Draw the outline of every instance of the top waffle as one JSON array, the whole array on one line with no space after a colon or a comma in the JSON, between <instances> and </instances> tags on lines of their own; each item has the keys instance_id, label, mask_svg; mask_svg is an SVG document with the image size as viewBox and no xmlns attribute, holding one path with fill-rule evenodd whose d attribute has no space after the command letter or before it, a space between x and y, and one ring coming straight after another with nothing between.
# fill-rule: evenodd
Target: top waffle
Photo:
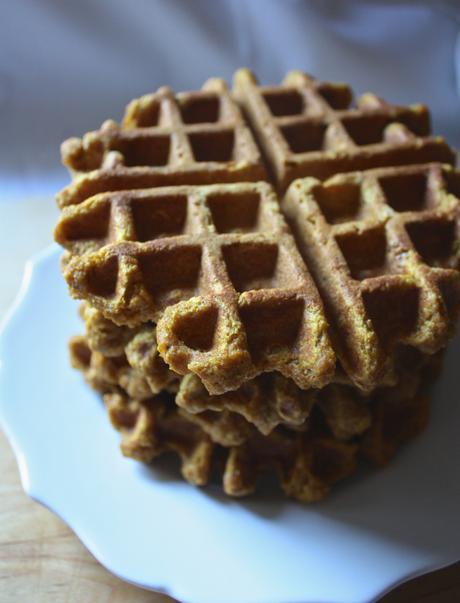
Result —
<instances>
[{"instance_id":1,"label":"top waffle","mask_svg":"<svg viewBox=\"0 0 460 603\"><path fill-rule=\"evenodd\" d=\"M56 240L68 249L69 257L63 271L72 295L89 302L118 324L134 325L151 320L157 322L158 349L171 368L179 373L193 372L199 376L210 393L217 394L234 389L263 371L277 370L294 381L302 388L321 387L330 380L335 370L335 355L329 342L328 327L320 297L279 208L276 196L267 182L204 186L185 186L99 194L78 205L64 208L55 232Z\"/></svg>"},{"instance_id":2,"label":"top waffle","mask_svg":"<svg viewBox=\"0 0 460 603\"><path fill-rule=\"evenodd\" d=\"M352 91L347 85L320 82L298 71L290 72L279 87L259 87L253 74L248 69L240 69L234 76L234 94L243 107L270 168L273 177L282 193L295 178L312 176L323 179L335 174L378 167L422 163L432 161L455 164L455 155L442 138L427 137L430 131L429 114L427 108L421 104L404 107L390 105L372 93L365 94L358 99L356 107L351 107Z\"/></svg>"},{"instance_id":3,"label":"top waffle","mask_svg":"<svg viewBox=\"0 0 460 603\"><path fill-rule=\"evenodd\" d=\"M258 150L237 106L233 100L224 82L218 79L211 79L198 91L174 95L168 87L162 87L157 92L131 102L127 108L121 126L110 120L104 123L99 131L87 133L82 139L71 138L62 145L62 156L64 164L69 167L74 177L73 183L57 195L57 201L60 207L78 203L95 194L105 191L129 190L169 185L265 180L265 172Z\"/></svg>"},{"instance_id":4,"label":"top waffle","mask_svg":"<svg viewBox=\"0 0 460 603\"><path fill-rule=\"evenodd\" d=\"M278 88L260 88L249 71L241 70L235 75L235 97L244 108L280 192L297 176L313 175L321 179L339 171L342 175L323 184L311 177L291 184L284 207L296 229L298 247L279 209L277 196L267 182L261 156L239 109L222 80L210 80L201 91L174 95L166 87L129 105L121 126L109 121L97 132L63 143L63 158L73 174L73 183L57 196L62 213L54 236L67 249L63 271L73 296L85 300L117 324L132 327L151 321L157 323L158 351L171 369L180 374L196 373L212 395L234 390L263 371L279 371L303 389L322 387L343 369L355 385L367 391L394 380L394 365L404 345L431 355L446 343L459 307L458 242L458 173L436 165L405 166L432 159L452 164L455 155L441 138L429 138L429 116L425 106L396 107L369 93L358 100L357 108L350 108L351 90L345 85L322 83L293 71ZM401 164L400 168L368 170L372 166ZM333 341L331 345L328 320L332 323Z\"/></svg>"},{"instance_id":5,"label":"top waffle","mask_svg":"<svg viewBox=\"0 0 460 603\"><path fill-rule=\"evenodd\" d=\"M354 382L364 389L370 389L380 381L394 359L393 349L398 344L405 344L430 355L443 347L452 333L460 303L460 203L460 172L435 164L422 166L408 166L337 175L323 183L311 178L296 181L291 185L283 202L283 210L294 229L300 249L315 278L334 332L335 348L345 370Z\"/></svg>"}]
</instances>

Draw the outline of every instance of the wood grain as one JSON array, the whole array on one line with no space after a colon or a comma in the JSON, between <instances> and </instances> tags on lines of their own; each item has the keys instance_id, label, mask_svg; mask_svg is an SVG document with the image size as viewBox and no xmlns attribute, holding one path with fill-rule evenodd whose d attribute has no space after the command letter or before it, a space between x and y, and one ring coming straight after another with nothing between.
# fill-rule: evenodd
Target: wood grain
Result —
<instances>
[{"instance_id":1,"label":"wood grain","mask_svg":"<svg viewBox=\"0 0 460 603\"><path fill-rule=\"evenodd\" d=\"M134 587L123 582L105 570L84 547L69 528L51 512L28 498L22 490L15 460L4 435L0 433L0 473L2 477L0 488L0 603L90 603L171 603L173 599Z\"/></svg>"},{"instance_id":2,"label":"wood grain","mask_svg":"<svg viewBox=\"0 0 460 603\"><path fill-rule=\"evenodd\" d=\"M22 490L15 460L4 435L0 432L0 561L0 603L171 603L173 599L128 585L110 574L96 561L67 526L50 512L27 497ZM0 270L2 274L2 286L0 290L0 319L13 298L20 281L23 264L29 255L38 251L48 243L57 212L50 200L35 199L18 204L0 204ZM460 563L450 568L428 575L404 585L382 599L380 603L455 603L460 601Z\"/></svg>"}]
</instances>

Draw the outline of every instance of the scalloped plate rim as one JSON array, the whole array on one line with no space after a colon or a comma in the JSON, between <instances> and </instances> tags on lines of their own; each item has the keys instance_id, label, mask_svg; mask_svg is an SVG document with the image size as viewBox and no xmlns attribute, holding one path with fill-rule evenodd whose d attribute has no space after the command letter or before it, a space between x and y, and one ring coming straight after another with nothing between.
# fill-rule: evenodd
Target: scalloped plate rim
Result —
<instances>
[{"instance_id":1,"label":"scalloped plate rim","mask_svg":"<svg viewBox=\"0 0 460 603\"><path fill-rule=\"evenodd\" d=\"M85 527L72 517L68 517L65 510L58 508L53 501L48 499L45 492L34 491L33 480L31 478L28 460L15 433L14 426L10 425L3 412L3 406L9 403L2 401L3 383L3 348L2 343L6 333L15 326L15 322L18 318L29 295L33 290L33 281L35 273L40 264L50 261L61 249L53 243L30 258L26 263L20 288L14 301L0 323L0 427L5 434L11 446L17 462L22 488L29 497L49 510L62 520L74 533L99 563L115 576L128 583L146 590L166 595L179 600L183 603L200 603L193 595L183 594L172 585L144 584L131 579L111 563L104 551L99 549L94 537L88 534ZM355 603L373 603L403 583L426 574L455 564L460 558L438 563L429 563L416 570L405 573L387 585L385 589L376 591ZM249 599L253 603L280 603L278 599L269 600ZM317 603L312 601L299 600L288 603ZM343 603L337 599L328 603Z\"/></svg>"}]
</instances>

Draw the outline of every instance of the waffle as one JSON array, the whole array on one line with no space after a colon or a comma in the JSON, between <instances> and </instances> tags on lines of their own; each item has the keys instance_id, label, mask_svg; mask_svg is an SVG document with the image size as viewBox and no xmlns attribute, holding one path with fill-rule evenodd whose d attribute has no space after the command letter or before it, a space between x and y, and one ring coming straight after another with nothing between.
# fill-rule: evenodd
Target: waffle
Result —
<instances>
[{"instance_id":1,"label":"waffle","mask_svg":"<svg viewBox=\"0 0 460 603\"><path fill-rule=\"evenodd\" d=\"M181 459L183 476L190 482L201 486L209 482L214 468L222 473L224 489L229 495L240 496L254 492L260 473L275 470L285 494L304 502L312 502L325 496L335 482L354 472L358 455L378 465L387 463L401 444L421 431L428 417L428 398L421 393L440 364L440 356L428 357L403 373L397 386L381 388L366 398L350 385L330 385L319 392L308 418L298 431L277 426L269 435L262 435L243 418L226 408L218 412L205 410L194 415L176 405L178 395L164 393L147 396L144 388L134 387L133 383L139 383L139 374L133 369L128 373L119 370L120 362L113 358L104 358L100 353L91 351L84 338L72 338L70 345L72 364L82 372L89 383L103 395L112 423L122 434L121 448L125 455L148 463L164 452L175 452ZM141 398L132 398L128 392L140 392Z\"/></svg>"},{"instance_id":2,"label":"waffle","mask_svg":"<svg viewBox=\"0 0 460 603\"><path fill-rule=\"evenodd\" d=\"M101 354L90 349L84 336L76 336L71 338L69 345L71 364L74 368L82 372L87 383L93 388L102 393L115 392L121 388L131 397L141 400L152 398L152 391L147 381L140 372L131 367L124 356L116 357L106 357Z\"/></svg>"},{"instance_id":3,"label":"waffle","mask_svg":"<svg viewBox=\"0 0 460 603\"><path fill-rule=\"evenodd\" d=\"M255 491L259 475L268 470L275 470L278 475L282 489L289 496L302 502L313 502L324 497L334 483L352 473L356 466L356 445L337 441L325 435L312 437L296 433L275 433L270 436L257 435L241 445L226 448L214 443L210 437L198 425L191 423L179 413L172 403L159 397L143 402L132 400L120 393L104 395L104 399L112 423L122 434L121 448L124 455L149 463L163 452L175 452L181 460L182 474L187 481L197 485L204 485L209 482L214 471L218 470L222 475L224 491L230 496L245 496Z\"/></svg>"},{"instance_id":4,"label":"waffle","mask_svg":"<svg viewBox=\"0 0 460 603\"><path fill-rule=\"evenodd\" d=\"M191 483L201 486L207 484L211 476L211 465L213 452L216 446L204 432L196 425L189 423L165 402L163 397L152 398L145 402L130 399L123 393L104 394L104 400L111 421L114 427L122 433L121 449L124 455L146 463L165 452L174 452L180 457L182 465L182 473L184 478Z\"/></svg>"},{"instance_id":5,"label":"waffle","mask_svg":"<svg viewBox=\"0 0 460 603\"><path fill-rule=\"evenodd\" d=\"M175 400L178 406L191 415L202 414L207 411L228 411L241 415L264 435L271 433L276 426L283 425L295 429L303 429L309 418L313 405L317 403L334 436L340 439L348 439L363 432L368 427L369 419L365 395L351 387L351 382L343 375L336 373L333 383L320 390L313 389L301 390L290 380L275 372L263 374L245 383L237 390L218 395L210 395L197 377L191 374L181 377L168 369L156 350L155 327L145 325L137 329L119 327L85 304L81 310L86 329L85 337L77 337L78 346L70 345L72 364L83 370L81 358L86 359L87 368L110 364L109 360L114 360L114 367L131 367L132 371L122 370L120 374L125 378L124 383L116 382L117 374L112 368L113 378L109 380L109 385L119 385L127 391L126 379L132 375L134 388L140 379L147 382L150 388L148 397L164 389L177 392ZM393 382L397 386L409 375L424 372L428 364L433 365L435 357L422 354L413 349L407 348L396 353L395 363L399 369ZM90 371L89 383L94 386ZM91 355L94 351L95 359L91 362ZM77 352L77 358L72 358Z\"/></svg>"},{"instance_id":6,"label":"waffle","mask_svg":"<svg viewBox=\"0 0 460 603\"><path fill-rule=\"evenodd\" d=\"M72 295L85 300L114 322L132 327L153 320L157 323L158 350L170 368L181 375L189 372L197 374L210 393L217 394L236 389L243 383L262 372L275 370L292 379L302 388L321 387L330 380L335 371L335 355L330 344L322 302L282 215L271 187L265 183L242 183L202 187L189 186L103 194L94 197L77 206L65 208L55 231L56 240L68 250L64 273Z\"/></svg>"},{"instance_id":7,"label":"waffle","mask_svg":"<svg viewBox=\"0 0 460 603\"><path fill-rule=\"evenodd\" d=\"M324 405L326 418L330 416L331 428L336 436L334 425L338 422L338 430L353 435L361 433L363 424L367 421L367 413L363 412L362 404L356 405L351 396L336 396L336 391L342 391L332 384L319 392L315 389L301 390L294 382L275 372L266 373L246 382L237 390L218 395L210 395L199 379L193 373L182 377L169 370L157 352L154 325L145 325L137 329L116 326L98 311L85 304L81 307L81 315L85 322L86 332L84 337L74 337L69 345L72 365L76 368L88 370L87 381L101 392L109 391L114 384L132 392L137 382L147 382L150 389L150 396L165 390L177 392L176 399L178 406L193 415L207 411L230 411L241 415L264 435L268 435L278 424L300 429L307 421L316 398ZM101 379L94 381L92 366L96 368L105 365L111 378L105 380L109 386L106 390L97 386ZM398 363L402 371L417 370L424 359L412 357L408 360L401 357ZM336 374L334 382L351 385L345 376ZM128 389L126 381L132 375L133 387ZM124 377L123 383L117 381L118 374ZM137 395L141 400L146 396ZM127 371L128 365L133 370Z\"/></svg>"},{"instance_id":8,"label":"waffle","mask_svg":"<svg viewBox=\"0 0 460 603\"><path fill-rule=\"evenodd\" d=\"M422 393L412 398L404 398L397 395L383 394L377 397L372 408L372 419L370 427L360 443L360 455L368 461L377 466L383 466L389 463L400 445L421 433L427 425L429 417L429 397Z\"/></svg>"},{"instance_id":9,"label":"waffle","mask_svg":"<svg viewBox=\"0 0 460 603\"><path fill-rule=\"evenodd\" d=\"M233 98L222 80L209 80L200 92L174 94L166 87L129 104L121 125L109 120L97 131L65 142L61 153L74 181L56 197L61 213L54 237L66 250L61 264L72 295L84 301L81 311L87 333L70 341L71 363L104 398L112 423L121 433L123 454L148 463L167 451L179 456L184 478L203 486L219 473L225 493L239 497L254 492L261 473L275 473L285 494L304 503L322 499L336 482L354 472L361 457L381 466L389 461L399 446L422 430L429 416L425 386L453 329L460 305L459 218L460 172L433 162L454 163L454 153L441 138L429 137L429 115L425 106L394 107L372 94L363 95L354 109L349 86L319 82L299 72L289 73L280 87L260 88L248 69L236 72Z\"/></svg>"},{"instance_id":10,"label":"waffle","mask_svg":"<svg viewBox=\"0 0 460 603\"><path fill-rule=\"evenodd\" d=\"M435 164L394 168L385 168L336 176L324 182L313 179L298 180L291 185L283 202L283 210L295 233L300 250L312 272L325 304L336 352L345 371L355 384L365 390L370 390L382 381L384 373L392 368L398 347L410 346L430 355L443 347L452 333L459 310L460 293L459 256L459 216L460 172Z\"/></svg>"},{"instance_id":11,"label":"waffle","mask_svg":"<svg viewBox=\"0 0 460 603\"><path fill-rule=\"evenodd\" d=\"M429 111L422 105L403 107L390 105L372 93L365 94L358 99L356 107L351 108L352 92L348 85L320 82L298 71L291 71L278 87L259 87L255 76L248 69L239 69L234 76L234 93L243 108L255 134L277 186L282 193L294 179L309 176L324 179L334 174L385 166L394 166L434 161L455 164L455 155L442 138L428 136L430 129Z\"/></svg>"},{"instance_id":12,"label":"waffle","mask_svg":"<svg viewBox=\"0 0 460 603\"><path fill-rule=\"evenodd\" d=\"M290 380L276 373L266 373L244 383L236 391L230 391L220 395L210 395L199 379L194 375L187 375L183 377L180 383L176 398L177 405L192 415L198 416L209 410L220 412L227 410L242 415L246 421L254 425L261 434L268 435L279 424L301 429L307 421L316 398L316 390L301 390Z\"/></svg>"},{"instance_id":13,"label":"waffle","mask_svg":"<svg viewBox=\"0 0 460 603\"><path fill-rule=\"evenodd\" d=\"M101 393L117 392L121 387L131 397L141 400L147 399L163 390L173 392L177 391L176 402L190 421L200 424L214 420L216 412L228 415L240 415L246 420L223 418L221 425L225 421L241 426L240 435L235 435L235 429L229 437L233 440L245 438L249 432L245 424L252 425L267 436L277 425L282 424L301 429L306 423L316 396L316 390L302 391L291 381L274 373L262 375L242 385L238 390L217 396L211 396L195 375L188 375L182 378L171 372L166 376L163 369L158 370L155 364L138 362L137 356L127 353L133 346L133 341L128 341L126 348L118 349L119 356L112 355L115 348L112 344L109 349L111 355L107 356L93 348L91 339L88 334L95 330L95 323L104 321L103 317L95 318L93 314L86 335L73 337L68 344L72 366L82 372L89 385ZM155 356L154 348L150 348L146 356ZM134 343L139 338L137 333L133 337Z\"/></svg>"},{"instance_id":14,"label":"waffle","mask_svg":"<svg viewBox=\"0 0 460 603\"><path fill-rule=\"evenodd\" d=\"M318 417L335 439L342 441L352 440L365 432L371 424L370 401L377 408L404 409L405 400L413 400L423 378L425 382L433 380L434 367L442 362L438 353L434 356L416 357L402 366L397 385L378 389L369 398L348 384L332 384L319 391L313 390L306 392L297 388L293 382L273 373L260 376L242 386L239 390L218 396L210 396L194 376L186 376L180 380L175 398L179 413L189 421L202 427L215 443L227 446L240 444L256 434L254 427L263 435L270 435L279 424L297 431L306 431ZM87 382L101 394L126 392L128 396L143 401L152 398L159 390L151 388L142 371L129 366L125 357L106 357L90 348L86 336L72 337L69 346L72 366L82 372ZM168 387L170 392L176 392L177 388L175 382Z\"/></svg>"},{"instance_id":15,"label":"waffle","mask_svg":"<svg viewBox=\"0 0 460 603\"><path fill-rule=\"evenodd\" d=\"M105 318L102 313L89 305L83 302L80 307L79 313L85 325L86 338L90 349L107 357L116 357L124 355L126 346L132 339L138 330L123 326L116 325L111 321ZM155 344L154 349L157 349Z\"/></svg>"},{"instance_id":16,"label":"waffle","mask_svg":"<svg viewBox=\"0 0 460 603\"><path fill-rule=\"evenodd\" d=\"M83 303L80 313L85 323L86 335L83 339L88 350L86 356L93 351L98 356L104 356L109 360L113 358L118 365L128 365L135 371L134 375L142 375L149 385L150 395L158 393L163 390L174 391L178 388L179 376L171 371L158 353L155 326L146 324L134 329L126 327L119 327L107 319L98 311Z\"/></svg>"},{"instance_id":17,"label":"waffle","mask_svg":"<svg viewBox=\"0 0 460 603\"><path fill-rule=\"evenodd\" d=\"M151 380L146 378L140 370L131 367L128 362L126 356L112 357L106 357L102 354L91 349L85 336L73 336L69 342L71 365L82 373L87 383L94 389L103 394L116 394L122 392L129 397L141 402L147 401L161 390L150 387ZM219 413L208 410L203 411L199 415L189 414L185 409L179 409L178 413L184 416L188 421L201 427L203 431L211 436L214 442L226 446L240 445L255 433L255 428L242 417L225 408ZM162 390L174 392L176 388L174 382Z\"/></svg>"},{"instance_id":18,"label":"waffle","mask_svg":"<svg viewBox=\"0 0 460 603\"><path fill-rule=\"evenodd\" d=\"M176 407L172 399L161 396L145 401L136 401L119 392L104 396L112 423L122 434L121 448L124 455L148 463L164 452L174 452L180 457L183 477L195 485L206 485L217 471L222 477L224 491L231 496L244 496L255 492L259 476L266 471L276 471L282 490L288 496L305 503L315 502L325 497L336 482L352 474L356 469L358 459L362 457L379 465L387 463L400 445L417 434L425 425L428 412L428 398L417 390L411 394L404 386L400 393L394 388L383 390L369 402L372 410L372 421L362 437L347 441L338 439L316 421L305 432L292 432L280 427L268 436L255 433L240 444L223 446L215 441L216 433L193 422Z\"/></svg>"},{"instance_id":19,"label":"waffle","mask_svg":"<svg viewBox=\"0 0 460 603\"><path fill-rule=\"evenodd\" d=\"M144 96L128 105L121 126L111 120L106 121L98 131L88 133L82 139L72 138L64 142L61 149L63 161L73 175L73 182L56 196L59 207L77 204L94 195L106 191L130 190L172 185L252 181L264 180L266 176L259 152L237 106L223 81L219 79L210 79L200 91L174 95L168 87L162 87L156 93Z\"/></svg>"}]
</instances>

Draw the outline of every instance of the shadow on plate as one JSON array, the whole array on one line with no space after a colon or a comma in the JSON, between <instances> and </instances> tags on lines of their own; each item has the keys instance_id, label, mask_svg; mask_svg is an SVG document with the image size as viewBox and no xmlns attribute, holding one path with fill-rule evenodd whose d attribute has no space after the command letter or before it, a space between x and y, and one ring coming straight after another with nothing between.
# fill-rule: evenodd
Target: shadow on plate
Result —
<instances>
[{"instance_id":1,"label":"shadow on plate","mask_svg":"<svg viewBox=\"0 0 460 603\"><path fill-rule=\"evenodd\" d=\"M231 499L222 492L219 475L215 475L210 485L200 490L203 494L220 504L238 503L251 512L267 519L275 518L289 506L294 506L298 521L307 520L312 514L371 533L378 533L387 540L402 543L410 548L455 555L458 551L457 539L452 537L452 530L458 530L460 523L455 526L450 523L452 517L458 517L458 501L460 497L460 481L458 477L460 454L460 403L458 389L457 366L460 355L460 337L456 337L447 354L443 373L433 391L431 420L425 432L401 448L388 466L382 469L361 468L355 475L336 486L325 501L307 506L285 499L273 475L265 475L259 480L256 494L242 499ZM178 459L171 455L157 460L154 465L141 467L141 471L150 478L164 482L182 482Z\"/></svg>"}]
</instances>

